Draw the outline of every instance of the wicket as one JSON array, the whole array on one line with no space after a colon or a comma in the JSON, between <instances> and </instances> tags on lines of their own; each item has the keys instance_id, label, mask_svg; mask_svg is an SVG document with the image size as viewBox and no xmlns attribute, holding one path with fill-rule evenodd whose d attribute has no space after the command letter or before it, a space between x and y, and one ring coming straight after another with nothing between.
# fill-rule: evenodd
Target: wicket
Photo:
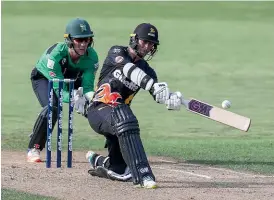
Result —
<instances>
[{"instance_id":1,"label":"wicket","mask_svg":"<svg viewBox=\"0 0 274 200\"><path fill-rule=\"evenodd\" d=\"M51 167L51 161L52 139L52 133L53 129L52 125L53 113L53 95L54 97L53 84L58 81L58 97L57 120L57 168L61 168L61 162L62 142L62 138L63 116L63 89L64 83L68 83L69 87L69 105L68 128L68 139L67 162L67 167L70 168L72 167L72 146L73 124L73 100L74 80L72 79L51 79L53 80L49 80L48 89L48 95L49 99L48 106L48 116L47 131L47 135L46 150L47 148L46 157L46 167L49 168Z\"/></svg>"}]
</instances>

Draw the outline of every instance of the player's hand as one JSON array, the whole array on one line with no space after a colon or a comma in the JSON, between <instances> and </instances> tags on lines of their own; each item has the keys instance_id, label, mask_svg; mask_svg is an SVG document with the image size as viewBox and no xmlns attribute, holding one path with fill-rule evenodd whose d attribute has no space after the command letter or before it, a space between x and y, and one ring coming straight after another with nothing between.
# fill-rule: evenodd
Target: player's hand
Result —
<instances>
[{"instance_id":1,"label":"player's hand","mask_svg":"<svg viewBox=\"0 0 274 200\"><path fill-rule=\"evenodd\" d=\"M78 114L80 114L85 115L86 113L86 108L85 110L86 104L86 99L83 95L83 88L81 87L79 87L77 91L76 89L74 92L74 108Z\"/></svg>"},{"instance_id":2,"label":"player's hand","mask_svg":"<svg viewBox=\"0 0 274 200\"><path fill-rule=\"evenodd\" d=\"M168 110L178 110L176 111L180 110L182 102L183 96L181 93L182 92L173 92L175 93L170 93L169 98L165 103Z\"/></svg>"},{"instance_id":3,"label":"player's hand","mask_svg":"<svg viewBox=\"0 0 274 200\"><path fill-rule=\"evenodd\" d=\"M83 96L83 87L80 87L76 90L74 90L74 97L77 96Z\"/></svg>"},{"instance_id":4,"label":"player's hand","mask_svg":"<svg viewBox=\"0 0 274 200\"><path fill-rule=\"evenodd\" d=\"M166 82L161 82L159 83L155 83L153 86L153 95L155 96L155 100L156 102L162 104L166 104L164 103L168 100L169 96L169 91L168 86Z\"/></svg>"},{"instance_id":5,"label":"player's hand","mask_svg":"<svg viewBox=\"0 0 274 200\"><path fill-rule=\"evenodd\" d=\"M85 115L86 113L86 108L85 110L86 106L86 102L87 102L85 98L86 97L81 96L83 97L81 97L77 95L77 96L74 97L74 107L77 113L80 114Z\"/></svg>"}]
</instances>

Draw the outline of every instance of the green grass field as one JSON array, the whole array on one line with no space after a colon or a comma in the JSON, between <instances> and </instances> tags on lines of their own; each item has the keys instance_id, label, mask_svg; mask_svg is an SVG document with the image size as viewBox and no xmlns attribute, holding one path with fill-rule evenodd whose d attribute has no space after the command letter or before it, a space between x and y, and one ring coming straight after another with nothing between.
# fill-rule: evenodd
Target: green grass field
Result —
<instances>
[{"instance_id":1,"label":"green grass field","mask_svg":"<svg viewBox=\"0 0 274 200\"><path fill-rule=\"evenodd\" d=\"M55 42L63 40L63 35L66 23L72 18L78 16L86 18L90 23L95 33L95 47L99 55L101 64L110 46L117 44L127 45L130 34L138 23L149 22L156 25L159 30L160 44L159 51L154 59L150 63L158 73L161 81L166 81L172 90L179 90L187 97L194 97L217 106L225 99L231 100L232 106L231 111L250 117L253 121L249 133L242 132L192 114L183 110L179 112L168 112L163 105L155 104L152 98L143 90L134 100L132 107L138 117L146 150L151 155L164 155L186 160L189 162L223 166L239 170L248 170L260 173L274 174L274 145L273 124L274 74L273 66L274 60L274 2L169 2L144 2L140 3L128 2L118 3L100 2L2 2L2 141L2 150L16 150L27 151L28 137L35 119L40 110L38 102L32 90L29 78L31 70L43 51ZM75 114L74 150L103 149L104 139L92 131L85 118Z\"/></svg>"},{"instance_id":2,"label":"green grass field","mask_svg":"<svg viewBox=\"0 0 274 200\"><path fill-rule=\"evenodd\" d=\"M8 189L2 189L1 194L2 199L7 200L20 200L24 199L29 200L56 200L56 198L45 197L38 195L34 195L23 192L16 191L16 193L14 190Z\"/></svg>"}]
</instances>

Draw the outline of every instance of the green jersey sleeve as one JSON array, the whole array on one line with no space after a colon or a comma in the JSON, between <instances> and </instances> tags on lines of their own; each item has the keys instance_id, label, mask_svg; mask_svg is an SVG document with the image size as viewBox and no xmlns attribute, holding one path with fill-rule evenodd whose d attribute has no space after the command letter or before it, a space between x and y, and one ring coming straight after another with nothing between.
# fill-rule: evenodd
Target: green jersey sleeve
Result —
<instances>
[{"instance_id":1,"label":"green jersey sleeve","mask_svg":"<svg viewBox=\"0 0 274 200\"><path fill-rule=\"evenodd\" d=\"M88 53L91 53L90 59L91 58L93 62L90 62L90 65L92 66L88 66L84 72L83 71L82 80L83 93L91 99L94 91L94 84L96 73L99 67L98 55L94 49Z\"/></svg>"}]
</instances>

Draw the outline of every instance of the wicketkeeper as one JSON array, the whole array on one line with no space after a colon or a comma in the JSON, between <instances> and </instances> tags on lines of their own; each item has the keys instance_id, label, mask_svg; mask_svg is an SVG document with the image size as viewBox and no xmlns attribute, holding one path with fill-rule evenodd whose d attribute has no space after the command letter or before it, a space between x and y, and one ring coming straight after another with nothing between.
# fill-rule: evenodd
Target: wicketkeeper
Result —
<instances>
[{"instance_id":1,"label":"wicketkeeper","mask_svg":"<svg viewBox=\"0 0 274 200\"><path fill-rule=\"evenodd\" d=\"M155 177L150 167L140 136L140 130L137 118L132 111L130 105L132 100L141 88L148 90L156 102L162 104L166 104L169 110L180 110L182 94L178 92L174 93L170 93L166 82L158 82L156 73L147 63L155 54L159 45L158 34L156 27L148 23L143 23L137 26L130 38L129 46L112 46L109 51L101 70L97 87L92 102L89 106L88 111L88 118L90 125L94 131L105 136L106 140L106 147L109 149L107 158L90 150L86 156L91 165L89 172L92 175L106 178L114 180L125 181L132 180L135 185L139 185L145 188L156 188Z\"/></svg>"},{"instance_id":2,"label":"wicketkeeper","mask_svg":"<svg viewBox=\"0 0 274 200\"><path fill-rule=\"evenodd\" d=\"M90 27L89 23L85 20L80 18L73 19L67 24L64 36L65 41L56 43L47 49L46 50L39 59L31 73L31 81L34 92L42 108L42 109L34 125L32 134L30 136L30 140L28 148L27 158L28 162L41 162L40 153L45 146L47 133L47 117L48 111L47 107L49 99L48 98L48 80L53 79L75 79L74 88L76 89L74 92L74 107L77 112L85 115L85 106L88 101L90 101L93 96L95 74L98 68L98 56L93 46L94 42L93 40L94 34ZM54 92L53 99L53 118L52 125L54 126L57 120L58 84L56 81L53 85ZM64 83L63 100L64 103L68 103L69 99L68 85Z\"/></svg>"}]
</instances>

